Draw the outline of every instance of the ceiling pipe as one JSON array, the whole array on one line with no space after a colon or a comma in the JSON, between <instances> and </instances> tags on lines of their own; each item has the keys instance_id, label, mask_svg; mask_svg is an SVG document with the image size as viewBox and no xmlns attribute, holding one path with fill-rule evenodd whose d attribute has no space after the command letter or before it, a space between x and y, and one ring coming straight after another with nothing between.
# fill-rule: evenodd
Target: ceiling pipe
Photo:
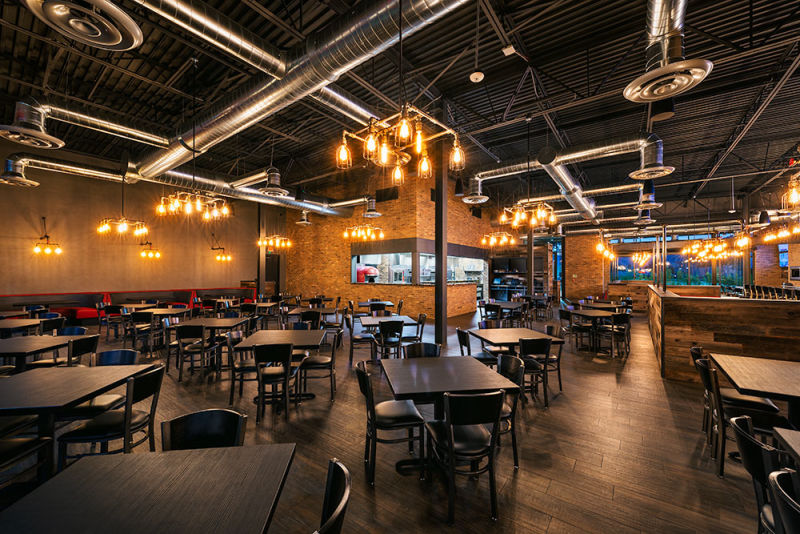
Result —
<instances>
[{"instance_id":1,"label":"ceiling pipe","mask_svg":"<svg viewBox=\"0 0 800 534\"><path fill-rule=\"evenodd\" d=\"M201 189L211 194L270 205L314 212L319 214L335 216L350 216L353 210L347 210L345 205L334 207L327 201L298 200L290 197L267 197L257 190L245 187L235 189L220 176L203 173L192 175L192 173L178 170L171 170L158 177L142 179L149 182L193 190ZM122 169L117 170L81 163L24 153L16 153L8 156L6 162L6 170L0 177L1 182L7 174L15 179L25 178L25 168L49 170L90 178L121 182L125 175L126 183L130 181L128 174L123 173ZM109 162L109 167L114 165ZM360 203L363 199L357 199Z\"/></svg>"},{"instance_id":2,"label":"ceiling pipe","mask_svg":"<svg viewBox=\"0 0 800 534\"><path fill-rule=\"evenodd\" d=\"M132 0L136 3L189 32L229 55L277 79L283 78L286 74L291 60L290 55L273 47L266 41L237 22L200 0ZM364 102L338 87L328 86L309 96L315 100L361 125L366 125L371 117L378 117Z\"/></svg>"},{"instance_id":3,"label":"ceiling pipe","mask_svg":"<svg viewBox=\"0 0 800 534\"><path fill-rule=\"evenodd\" d=\"M135 165L138 174L145 178L152 178L191 160L195 153L201 153L303 98L316 92L356 66L394 45L398 39L397 10L393 1L385 0L369 6L352 20L341 19L336 27L307 45L309 51L290 68L281 80L256 81L248 87L217 105L197 121L195 128L189 128L182 134L171 140L169 148L145 154ZM403 5L404 34L410 36L418 30L464 4L467 0L443 0L433 3L423 0L411 0Z\"/></svg>"},{"instance_id":4,"label":"ceiling pipe","mask_svg":"<svg viewBox=\"0 0 800 534\"><path fill-rule=\"evenodd\" d=\"M557 157L557 152L554 148L546 146L540 150L537 159L542 168L553 180L560 189L565 200L579 213L586 219L596 224L597 213L595 209L592 201L584 197L581 187L571 175L569 171L565 166L554 163Z\"/></svg>"},{"instance_id":5,"label":"ceiling pipe","mask_svg":"<svg viewBox=\"0 0 800 534\"><path fill-rule=\"evenodd\" d=\"M639 182L615 186L593 189L583 191L583 196L588 197L593 197L620 194L631 192L639 193L643 189L643 184ZM554 195L520 199L516 204L527 204L541 202L547 202L564 201L563 195L559 194Z\"/></svg>"}]
</instances>

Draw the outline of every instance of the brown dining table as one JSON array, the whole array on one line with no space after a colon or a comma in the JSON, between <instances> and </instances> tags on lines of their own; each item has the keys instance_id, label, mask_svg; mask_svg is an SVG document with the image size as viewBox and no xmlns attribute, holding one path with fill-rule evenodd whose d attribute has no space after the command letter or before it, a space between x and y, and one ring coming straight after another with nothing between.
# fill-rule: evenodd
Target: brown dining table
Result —
<instances>
[{"instance_id":1,"label":"brown dining table","mask_svg":"<svg viewBox=\"0 0 800 534\"><path fill-rule=\"evenodd\" d=\"M358 302L358 306L362 308L368 308L373 304L381 304L385 306L386 307L394 307L394 303L390 301L360 301L362 302Z\"/></svg>"},{"instance_id":2,"label":"brown dining table","mask_svg":"<svg viewBox=\"0 0 800 534\"><path fill-rule=\"evenodd\" d=\"M380 323L390 321L403 321L403 326L417 326L418 322L409 316L401 315L402 316L395 315L390 316L366 316L358 318L363 327L367 328L374 327L378 327Z\"/></svg>"},{"instance_id":3,"label":"brown dining table","mask_svg":"<svg viewBox=\"0 0 800 534\"><path fill-rule=\"evenodd\" d=\"M5 310L0 312L0 320L4 319L13 318L23 318L28 317L28 312L23 310Z\"/></svg>"},{"instance_id":4,"label":"brown dining table","mask_svg":"<svg viewBox=\"0 0 800 534\"><path fill-rule=\"evenodd\" d=\"M34 318L36 319L5 319L0 322L0 338L9 336L16 332L37 327L43 319Z\"/></svg>"},{"instance_id":5,"label":"brown dining table","mask_svg":"<svg viewBox=\"0 0 800 534\"><path fill-rule=\"evenodd\" d=\"M53 351L68 346L70 340L80 339L90 337L85 335L63 336L41 335L29 335L0 339L0 358L10 358L15 360L15 372L19 373L25 371L27 367L27 358L45 352Z\"/></svg>"},{"instance_id":6,"label":"brown dining table","mask_svg":"<svg viewBox=\"0 0 800 534\"><path fill-rule=\"evenodd\" d=\"M794 361L751 357L717 353L712 353L711 358L715 363L717 368L739 392L743 394L787 401L788 407L788 419L794 427L800 429L800 362Z\"/></svg>"},{"instance_id":7,"label":"brown dining table","mask_svg":"<svg viewBox=\"0 0 800 534\"><path fill-rule=\"evenodd\" d=\"M0 530L7 534L26 534L36 532L63 532L131 534L168 532L172 534L225 533L261 534L267 532L296 452L294 442L237 447L197 449L88 457L82 459L14 504L0 514Z\"/></svg>"},{"instance_id":8,"label":"brown dining table","mask_svg":"<svg viewBox=\"0 0 800 534\"><path fill-rule=\"evenodd\" d=\"M794 458L796 465L800 465L800 431L791 429L779 428L774 428L775 437L782 446L781 448Z\"/></svg>"},{"instance_id":9,"label":"brown dining table","mask_svg":"<svg viewBox=\"0 0 800 534\"><path fill-rule=\"evenodd\" d=\"M580 316L591 320L590 350L595 353L599 351L598 328L600 320L612 318L614 314L610 311L595 309L576 309L569 312L574 316Z\"/></svg>"}]
</instances>

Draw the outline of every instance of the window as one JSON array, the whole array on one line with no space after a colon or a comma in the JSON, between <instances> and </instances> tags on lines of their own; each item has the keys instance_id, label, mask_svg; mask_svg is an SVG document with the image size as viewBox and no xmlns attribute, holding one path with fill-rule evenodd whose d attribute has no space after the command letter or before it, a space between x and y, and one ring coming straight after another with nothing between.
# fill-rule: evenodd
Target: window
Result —
<instances>
[{"instance_id":1,"label":"window","mask_svg":"<svg viewBox=\"0 0 800 534\"><path fill-rule=\"evenodd\" d=\"M712 279L712 272L711 261L703 263L690 263L690 285L711 285Z\"/></svg>"},{"instance_id":2,"label":"window","mask_svg":"<svg viewBox=\"0 0 800 534\"><path fill-rule=\"evenodd\" d=\"M652 280L652 256L648 261L641 265L634 263L631 255L617 256L616 269L616 274L612 271L612 281L647 280Z\"/></svg>"},{"instance_id":3,"label":"window","mask_svg":"<svg viewBox=\"0 0 800 534\"><path fill-rule=\"evenodd\" d=\"M373 254L353 256L351 260L351 283L408 284L412 284L412 254L408 253Z\"/></svg>"},{"instance_id":4,"label":"window","mask_svg":"<svg viewBox=\"0 0 800 534\"><path fill-rule=\"evenodd\" d=\"M487 268L485 260L474 258L447 256L447 280L450 282L471 282L480 283ZM435 283L436 261L436 255L420 253L420 284Z\"/></svg>"},{"instance_id":5,"label":"window","mask_svg":"<svg viewBox=\"0 0 800 534\"><path fill-rule=\"evenodd\" d=\"M719 261L717 266L718 270L717 279L719 285L726 286L743 285L743 257L730 257Z\"/></svg>"},{"instance_id":6,"label":"window","mask_svg":"<svg viewBox=\"0 0 800 534\"><path fill-rule=\"evenodd\" d=\"M667 257L666 280L668 285L689 285L689 272L690 266L685 256L678 254L669 254L668 252Z\"/></svg>"},{"instance_id":7,"label":"window","mask_svg":"<svg viewBox=\"0 0 800 534\"><path fill-rule=\"evenodd\" d=\"M788 244L778 244L779 258L779 265L782 269L788 267Z\"/></svg>"}]
</instances>

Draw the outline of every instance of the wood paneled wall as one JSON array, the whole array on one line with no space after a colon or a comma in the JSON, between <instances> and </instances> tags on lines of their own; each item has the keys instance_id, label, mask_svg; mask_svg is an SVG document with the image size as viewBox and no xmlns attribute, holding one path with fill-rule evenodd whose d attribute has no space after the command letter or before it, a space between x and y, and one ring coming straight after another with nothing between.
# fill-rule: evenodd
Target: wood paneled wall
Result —
<instances>
[{"instance_id":1,"label":"wood paneled wall","mask_svg":"<svg viewBox=\"0 0 800 534\"><path fill-rule=\"evenodd\" d=\"M657 353L663 354L662 376L672 380L699 381L688 350L695 345L702 346L706 351L787 360L800 360L797 348L800 341L800 330L797 323L800 318L800 301L691 297L679 296L670 291L664 292L654 286L649 286L649 315L651 336Z\"/></svg>"}]
</instances>

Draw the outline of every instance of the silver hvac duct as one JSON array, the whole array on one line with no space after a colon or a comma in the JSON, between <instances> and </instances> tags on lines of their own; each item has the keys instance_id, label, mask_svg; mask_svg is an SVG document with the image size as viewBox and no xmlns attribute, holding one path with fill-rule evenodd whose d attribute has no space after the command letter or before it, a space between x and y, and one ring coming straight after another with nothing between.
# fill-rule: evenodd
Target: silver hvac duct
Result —
<instances>
[{"instance_id":1,"label":"silver hvac duct","mask_svg":"<svg viewBox=\"0 0 800 534\"><path fill-rule=\"evenodd\" d=\"M212 45L218 49L271 76L280 79L287 73L290 58L283 52L276 49L264 40L235 21L200 0L132 0ZM337 87L328 87L310 96L317 101L362 125L366 125L371 117L377 117L362 101Z\"/></svg>"},{"instance_id":2,"label":"silver hvac duct","mask_svg":"<svg viewBox=\"0 0 800 534\"><path fill-rule=\"evenodd\" d=\"M646 73L632 81L623 91L624 98L636 102L647 103L673 97L690 89L698 84L709 74L713 67L713 62L699 59L684 61L684 20L688 0L648 0L647 23Z\"/></svg>"},{"instance_id":3,"label":"silver hvac duct","mask_svg":"<svg viewBox=\"0 0 800 534\"><path fill-rule=\"evenodd\" d=\"M567 168L554 162L557 156L557 151L551 147L546 146L538 154L537 159L542 168L553 180L559 188L566 201L584 218L596 224L597 213L592 202L583 197L581 188L569 172Z\"/></svg>"},{"instance_id":4,"label":"silver hvac duct","mask_svg":"<svg viewBox=\"0 0 800 534\"><path fill-rule=\"evenodd\" d=\"M629 222L638 219L638 216L625 216L623 217L607 218L596 222L596 224L603 223L612 223ZM583 220L579 221L568 221L560 223L565 226L570 225L584 225L589 221ZM596 233L598 230L596 229L587 231Z\"/></svg>"},{"instance_id":5,"label":"silver hvac duct","mask_svg":"<svg viewBox=\"0 0 800 534\"><path fill-rule=\"evenodd\" d=\"M639 182L615 186L593 189L583 191L583 197L593 197L620 194L631 192L640 192L644 186ZM553 195L520 199L516 204L527 204L539 202L547 202L564 201L562 194Z\"/></svg>"},{"instance_id":6,"label":"silver hvac duct","mask_svg":"<svg viewBox=\"0 0 800 534\"><path fill-rule=\"evenodd\" d=\"M198 120L195 129L190 128L171 141L168 148L145 155L135 166L143 178L152 178L191 160L193 155L190 147L201 153L280 110L318 91L352 68L392 46L398 39L397 11L395 1L384 0L367 8L352 21L341 19L337 27L308 45L308 51L280 80L258 81L214 108ZM408 36L463 4L467 0L444 0L434 3L424 0L411 0L403 6L404 33Z\"/></svg>"},{"instance_id":7,"label":"silver hvac duct","mask_svg":"<svg viewBox=\"0 0 800 534\"><path fill-rule=\"evenodd\" d=\"M226 182L221 177L212 175L197 175L177 170L171 170L158 177L143 179L150 182L189 189L199 189L217 195L271 205L309 211L325 215L347 216L351 213L335 207L330 207L328 202L301 201L288 197L268 197L253 189L245 187L236 189ZM114 181L122 181L123 175L121 170L117 171L92 165L57 159L25 153L16 153L8 156L6 163L6 170L0 177L0 183L8 177L14 180L25 179L24 172L27 167L55 171L84 177Z\"/></svg>"}]
</instances>

